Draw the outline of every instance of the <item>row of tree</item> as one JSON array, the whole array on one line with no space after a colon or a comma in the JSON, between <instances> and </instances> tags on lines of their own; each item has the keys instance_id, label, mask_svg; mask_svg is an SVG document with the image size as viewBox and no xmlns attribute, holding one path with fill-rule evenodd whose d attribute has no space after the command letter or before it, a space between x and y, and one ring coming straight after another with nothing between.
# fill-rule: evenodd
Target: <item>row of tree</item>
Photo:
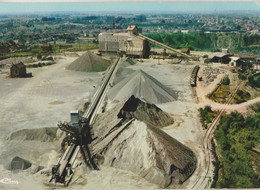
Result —
<instances>
[{"instance_id":1,"label":"row of tree","mask_svg":"<svg viewBox=\"0 0 260 190\"><path fill-rule=\"evenodd\" d=\"M174 48L190 48L191 50L206 51L219 51L223 48L227 48L231 50L238 51L243 51L256 53L260 53L260 35L256 34L253 35L249 34L224 33L189 33L187 34L179 32L177 33L155 33L147 34L147 36L155 40L165 44Z\"/></svg>"}]
</instances>

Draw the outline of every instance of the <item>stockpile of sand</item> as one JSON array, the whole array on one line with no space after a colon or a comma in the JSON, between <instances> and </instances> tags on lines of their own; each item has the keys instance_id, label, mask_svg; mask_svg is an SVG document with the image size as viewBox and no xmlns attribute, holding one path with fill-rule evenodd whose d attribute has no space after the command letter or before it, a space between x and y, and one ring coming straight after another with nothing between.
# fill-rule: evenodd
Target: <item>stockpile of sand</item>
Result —
<instances>
[{"instance_id":1,"label":"stockpile of sand","mask_svg":"<svg viewBox=\"0 0 260 190\"><path fill-rule=\"evenodd\" d=\"M127 101L126 102L120 111L118 115L119 118L128 119L134 118L140 121L144 121L146 124L151 125L158 127L164 127L173 124L174 121L170 115L164 112L154 104L150 104L143 102L139 99L134 97L135 96L131 96L129 100Z\"/></svg>"},{"instance_id":2,"label":"stockpile of sand","mask_svg":"<svg viewBox=\"0 0 260 190\"><path fill-rule=\"evenodd\" d=\"M48 128L30 129L23 129L12 133L8 138L8 140L35 140L45 142L50 141L54 141L56 137L58 127L52 127L52 128Z\"/></svg>"},{"instance_id":3,"label":"stockpile of sand","mask_svg":"<svg viewBox=\"0 0 260 190\"><path fill-rule=\"evenodd\" d=\"M81 56L73 62L66 68L69 70L79 71L86 72L99 72L104 71L110 66L111 62L107 60L101 58L101 57L94 54L88 51L86 53Z\"/></svg>"},{"instance_id":4,"label":"stockpile of sand","mask_svg":"<svg viewBox=\"0 0 260 190\"><path fill-rule=\"evenodd\" d=\"M135 101L138 102L137 109L142 108L141 110L131 112L127 106L129 102L124 104L120 103L112 109L100 115L93 127L97 138L93 143L93 148L92 153L103 160L100 166L102 173L102 167L112 167L127 171L130 171L145 179L149 182L157 185L161 188L173 188L184 182L195 170L197 161L193 152L188 148L161 130L159 126L150 124L148 125L144 122L140 121L136 118L130 125L124 125L127 119L122 114L120 117L120 112L125 109L135 117L138 112L145 115L148 113L154 113L154 105L141 103L139 99ZM154 117L148 114L150 118L150 122L154 123L158 119L163 120L164 114L168 115L160 110L157 116ZM131 97L130 102L134 99Z\"/></svg>"},{"instance_id":5,"label":"stockpile of sand","mask_svg":"<svg viewBox=\"0 0 260 190\"><path fill-rule=\"evenodd\" d=\"M175 101L176 100L178 95L177 92L175 92L166 87L154 78L143 71L141 70L137 70L139 71L134 72L113 87L108 93L108 97L110 100L117 101L121 102L126 100L133 95L136 97L141 99L149 103L155 104L159 104L169 102Z\"/></svg>"}]
</instances>

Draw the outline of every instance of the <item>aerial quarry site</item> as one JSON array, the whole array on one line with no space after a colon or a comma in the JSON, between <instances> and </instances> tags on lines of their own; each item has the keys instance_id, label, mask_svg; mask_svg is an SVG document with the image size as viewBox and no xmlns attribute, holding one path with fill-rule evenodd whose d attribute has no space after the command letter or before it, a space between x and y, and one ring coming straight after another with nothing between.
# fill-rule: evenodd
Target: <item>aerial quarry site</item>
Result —
<instances>
[{"instance_id":1,"label":"aerial quarry site","mask_svg":"<svg viewBox=\"0 0 260 190\"><path fill-rule=\"evenodd\" d=\"M138 30L138 26L131 25L122 33L100 33L98 37L98 50L52 53L42 61L34 57L12 57L0 61L0 117L0 189L164 189L210 189L224 170L219 169L217 178L215 170L227 165L216 165L220 153L217 129L224 115L241 114L243 118L254 114L260 106L259 87L254 88L240 78L238 69L244 69L238 65L244 63L242 59L235 59L236 55L230 53L225 49L218 53L175 49L142 34ZM259 175L260 147L259 142L254 144L248 150L254 159L250 161L255 173ZM259 54L253 63L254 76L259 76ZM259 117L255 125L255 134L259 132ZM243 138L250 139L250 135ZM227 57L229 61L225 64Z\"/></svg>"}]
</instances>

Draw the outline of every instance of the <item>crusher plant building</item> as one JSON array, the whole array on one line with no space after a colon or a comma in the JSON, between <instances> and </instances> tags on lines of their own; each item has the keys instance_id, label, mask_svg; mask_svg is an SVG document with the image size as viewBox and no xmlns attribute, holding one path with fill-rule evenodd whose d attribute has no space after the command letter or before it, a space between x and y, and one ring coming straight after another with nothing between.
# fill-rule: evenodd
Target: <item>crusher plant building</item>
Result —
<instances>
[{"instance_id":1,"label":"crusher plant building","mask_svg":"<svg viewBox=\"0 0 260 190\"><path fill-rule=\"evenodd\" d=\"M128 33L100 33L99 36L99 51L101 52L105 52L110 53L108 52L114 53L120 51L124 52L126 55L134 57L144 58L148 58L149 56L150 50L148 42L146 39L136 35L138 32L138 28L135 26L129 26L127 29Z\"/></svg>"}]
</instances>

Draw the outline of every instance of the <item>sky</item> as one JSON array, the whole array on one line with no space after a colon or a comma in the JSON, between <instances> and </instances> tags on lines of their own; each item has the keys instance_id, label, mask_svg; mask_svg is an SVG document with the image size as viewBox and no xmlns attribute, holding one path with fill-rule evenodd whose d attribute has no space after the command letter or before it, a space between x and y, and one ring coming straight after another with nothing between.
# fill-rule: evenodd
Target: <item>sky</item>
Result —
<instances>
[{"instance_id":1,"label":"sky","mask_svg":"<svg viewBox=\"0 0 260 190\"><path fill-rule=\"evenodd\" d=\"M44 3L10 3L10 1L4 0L0 0L0 14L18 14L29 13L58 12L84 12L88 13L95 12L136 12L140 13L145 12L177 12L181 11L190 12L206 12L210 11L213 12L235 10L246 10L244 11L259 10L260 12L260 3L251 1L252 2L167 2L163 1L159 2L107 2L105 1L101 3L86 2L82 3Z\"/></svg>"}]
</instances>

